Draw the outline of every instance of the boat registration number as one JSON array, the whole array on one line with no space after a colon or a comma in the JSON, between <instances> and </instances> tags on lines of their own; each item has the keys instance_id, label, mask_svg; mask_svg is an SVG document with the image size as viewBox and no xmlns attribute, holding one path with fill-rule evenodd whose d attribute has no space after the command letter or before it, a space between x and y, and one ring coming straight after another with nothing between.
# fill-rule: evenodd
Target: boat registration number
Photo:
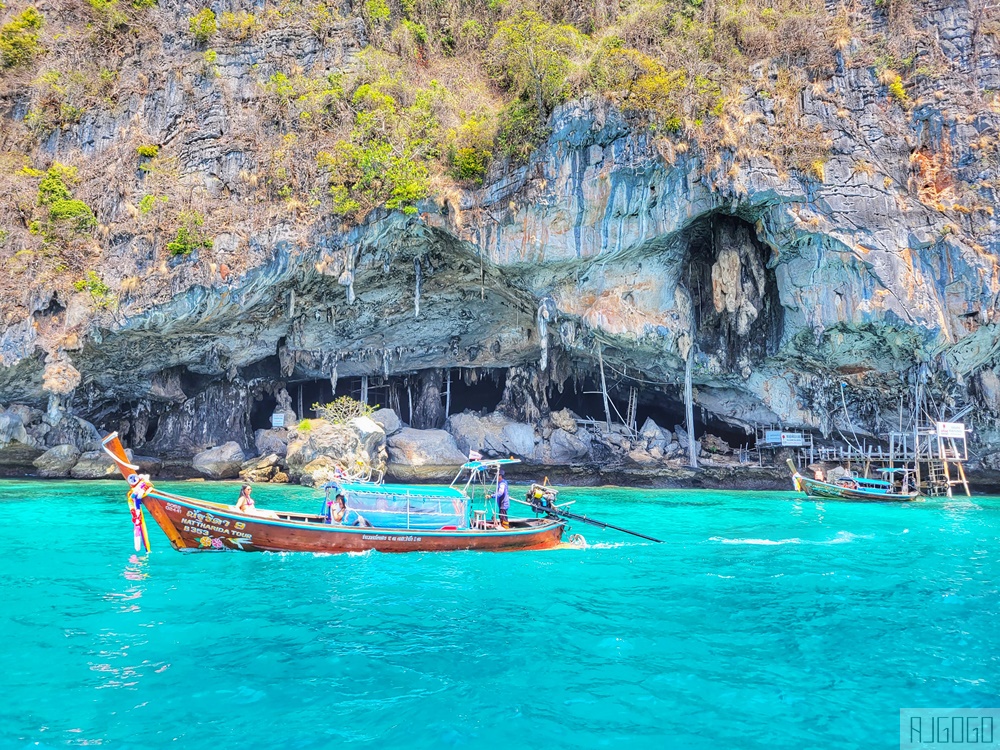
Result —
<instances>
[{"instance_id":1,"label":"boat registration number","mask_svg":"<svg viewBox=\"0 0 1000 750\"><path fill-rule=\"evenodd\" d=\"M421 542L423 537L410 535L398 536L389 536L362 534L362 540L373 541L408 542Z\"/></svg>"}]
</instances>

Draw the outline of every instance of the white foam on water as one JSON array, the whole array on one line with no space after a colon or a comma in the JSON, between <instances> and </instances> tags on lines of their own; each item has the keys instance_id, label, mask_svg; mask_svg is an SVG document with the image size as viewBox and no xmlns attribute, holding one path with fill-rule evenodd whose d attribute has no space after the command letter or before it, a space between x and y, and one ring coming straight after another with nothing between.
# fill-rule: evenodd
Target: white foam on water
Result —
<instances>
[{"instance_id":1,"label":"white foam on water","mask_svg":"<svg viewBox=\"0 0 1000 750\"><path fill-rule=\"evenodd\" d=\"M581 543L568 542L564 542L558 547L564 549L577 549L581 550L588 549L613 549L627 547L649 546L648 544L639 542L611 542L589 543L585 542Z\"/></svg>"},{"instance_id":2,"label":"white foam on water","mask_svg":"<svg viewBox=\"0 0 1000 750\"><path fill-rule=\"evenodd\" d=\"M789 544L797 544L802 543L800 539L796 538L780 540L760 539L754 538L741 538L731 539L720 537L711 537L709 541L715 541L726 544L760 545L771 546Z\"/></svg>"},{"instance_id":3,"label":"white foam on water","mask_svg":"<svg viewBox=\"0 0 1000 750\"><path fill-rule=\"evenodd\" d=\"M776 540L756 538L738 538L710 537L708 541L714 541L726 544L754 545L773 546L792 544L823 545L842 544L861 539L871 539L872 535L859 535L844 531L839 531L833 539L823 540L803 540L799 538L792 538Z\"/></svg>"}]
</instances>

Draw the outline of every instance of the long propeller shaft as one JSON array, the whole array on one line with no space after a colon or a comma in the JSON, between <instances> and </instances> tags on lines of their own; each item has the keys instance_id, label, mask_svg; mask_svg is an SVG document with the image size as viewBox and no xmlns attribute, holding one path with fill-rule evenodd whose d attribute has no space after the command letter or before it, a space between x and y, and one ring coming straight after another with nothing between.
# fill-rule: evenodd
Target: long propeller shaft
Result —
<instances>
[{"instance_id":1,"label":"long propeller shaft","mask_svg":"<svg viewBox=\"0 0 1000 750\"><path fill-rule=\"evenodd\" d=\"M538 513L561 519L578 521L596 526L600 528L610 529L658 543L663 543L663 540L615 525L565 510L554 505L546 505L536 502L528 502L517 500L518 502L529 506Z\"/></svg>"}]
</instances>

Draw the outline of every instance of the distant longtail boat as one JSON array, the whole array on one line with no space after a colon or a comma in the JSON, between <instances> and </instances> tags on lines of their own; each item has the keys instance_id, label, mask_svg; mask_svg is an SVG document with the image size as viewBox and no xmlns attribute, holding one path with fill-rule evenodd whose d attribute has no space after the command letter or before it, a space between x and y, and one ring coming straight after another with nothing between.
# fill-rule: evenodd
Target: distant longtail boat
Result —
<instances>
[{"instance_id":1,"label":"distant longtail boat","mask_svg":"<svg viewBox=\"0 0 1000 750\"><path fill-rule=\"evenodd\" d=\"M834 482L828 482L803 476L790 458L787 463L792 473L793 484L796 490L803 492L809 497L841 500L886 502L893 501L911 501L919 498L919 493L914 489L909 489L907 469L890 469L886 472L902 472L903 479L898 487L891 481L871 479L849 475L844 476Z\"/></svg>"}]
</instances>

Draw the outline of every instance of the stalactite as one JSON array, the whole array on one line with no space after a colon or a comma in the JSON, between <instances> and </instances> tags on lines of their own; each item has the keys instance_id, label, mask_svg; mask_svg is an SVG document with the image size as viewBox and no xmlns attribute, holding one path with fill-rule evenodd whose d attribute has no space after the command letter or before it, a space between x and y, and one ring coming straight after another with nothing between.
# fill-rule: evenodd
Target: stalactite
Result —
<instances>
[{"instance_id":1,"label":"stalactite","mask_svg":"<svg viewBox=\"0 0 1000 750\"><path fill-rule=\"evenodd\" d=\"M548 326L550 322L555 322L557 308L554 300L550 297L546 297L541 300L536 312L536 327L540 345L540 352L539 369L543 372L547 369L548 365L549 344L548 337Z\"/></svg>"},{"instance_id":2,"label":"stalactite","mask_svg":"<svg viewBox=\"0 0 1000 750\"><path fill-rule=\"evenodd\" d=\"M338 380L338 370L337 365L335 362L331 370L330 379L331 387L334 394L336 393L337 384Z\"/></svg>"},{"instance_id":3,"label":"stalactite","mask_svg":"<svg viewBox=\"0 0 1000 750\"><path fill-rule=\"evenodd\" d=\"M349 305L354 303L355 299L354 282L354 273L349 269L345 269L339 278L338 283L347 288L347 301Z\"/></svg>"}]
</instances>

